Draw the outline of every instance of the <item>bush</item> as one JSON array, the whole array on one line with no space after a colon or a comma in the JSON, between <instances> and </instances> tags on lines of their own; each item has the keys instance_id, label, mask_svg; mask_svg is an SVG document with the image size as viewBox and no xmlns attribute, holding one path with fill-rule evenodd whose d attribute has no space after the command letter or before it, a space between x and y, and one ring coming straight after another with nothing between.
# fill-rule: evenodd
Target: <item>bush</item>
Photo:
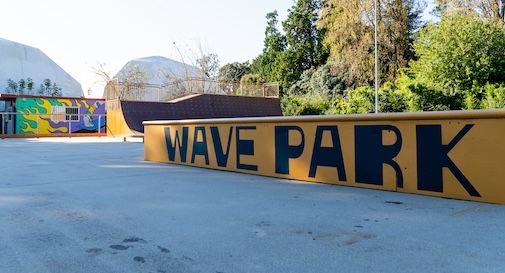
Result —
<instances>
[{"instance_id":1,"label":"bush","mask_svg":"<svg viewBox=\"0 0 505 273\"><path fill-rule=\"evenodd\" d=\"M408 103L412 98L412 93L407 89L402 89L398 88L395 84L390 82L386 82L379 90L379 111L384 113L391 112L403 112L407 111L409 107Z\"/></svg>"},{"instance_id":2,"label":"bush","mask_svg":"<svg viewBox=\"0 0 505 273\"><path fill-rule=\"evenodd\" d=\"M454 110L461 109L463 106L464 95L458 92L448 93L447 94L437 89L432 87L420 80L411 78L411 75L402 71L401 75L395 82L395 87L399 96L403 96L405 107L404 111L412 112L423 111L433 111Z\"/></svg>"},{"instance_id":3,"label":"bush","mask_svg":"<svg viewBox=\"0 0 505 273\"><path fill-rule=\"evenodd\" d=\"M415 54L419 59L410 64L414 78L423 82L430 88L438 89L446 94L460 92L471 89L475 86L483 86L487 83L499 83L505 81L505 24L498 22L486 22L474 15L455 15L443 17L440 23L429 25L420 31L414 45Z\"/></svg>"},{"instance_id":4,"label":"bush","mask_svg":"<svg viewBox=\"0 0 505 273\"><path fill-rule=\"evenodd\" d=\"M487 84L483 87L485 96L481 103L481 108L487 109L492 108L504 108L505 106L505 84L495 85Z\"/></svg>"},{"instance_id":5,"label":"bush","mask_svg":"<svg viewBox=\"0 0 505 273\"><path fill-rule=\"evenodd\" d=\"M328 63L317 68L312 68L304 71L300 79L290 87L289 92L288 90L289 95L301 95L318 96L326 98L336 98L343 95L345 91L348 87L345 82L347 78L347 75L341 74L337 71L341 71L335 63Z\"/></svg>"},{"instance_id":6,"label":"bush","mask_svg":"<svg viewBox=\"0 0 505 273\"><path fill-rule=\"evenodd\" d=\"M281 101L281 104L283 115L288 116L311 115L321 115L325 114L330 106L330 102L320 97L296 96L284 96Z\"/></svg>"},{"instance_id":7,"label":"bush","mask_svg":"<svg viewBox=\"0 0 505 273\"><path fill-rule=\"evenodd\" d=\"M240 80L240 84L247 85L258 85L262 84L266 82L260 75L256 74L246 74L242 76Z\"/></svg>"},{"instance_id":8,"label":"bush","mask_svg":"<svg viewBox=\"0 0 505 273\"><path fill-rule=\"evenodd\" d=\"M373 87L364 86L352 90L348 90L345 95L344 99L338 102L340 104L338 107L341 114L355 114L370 113L374 112L374 91Z\"/></svg>"}]
</instances>

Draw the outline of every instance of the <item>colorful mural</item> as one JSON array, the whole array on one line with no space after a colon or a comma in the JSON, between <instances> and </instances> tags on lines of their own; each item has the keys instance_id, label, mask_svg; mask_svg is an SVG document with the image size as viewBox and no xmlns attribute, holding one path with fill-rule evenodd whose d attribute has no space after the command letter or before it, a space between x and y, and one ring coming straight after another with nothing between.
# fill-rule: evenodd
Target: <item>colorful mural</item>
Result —
<instances>
[{"instance_id":1,"label":"colorful mural","mask_svg":"<svg viewBox=\"0 0 505 273\"><path fill-rule=\"evenodd\" d=\"M16 107L16 134L36 134L40 135L53 134L99 133L106 133L106 128L105 101L98 100L76 99L48 98L16 98Z\"/></svg>"}]
</instances>

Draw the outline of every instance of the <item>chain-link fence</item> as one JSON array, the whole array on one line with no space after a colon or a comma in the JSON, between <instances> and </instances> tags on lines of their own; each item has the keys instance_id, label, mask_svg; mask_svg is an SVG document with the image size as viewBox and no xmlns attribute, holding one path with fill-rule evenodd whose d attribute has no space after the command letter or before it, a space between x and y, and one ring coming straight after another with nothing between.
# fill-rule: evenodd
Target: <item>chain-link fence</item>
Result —
<instances>
[{"instance_id":1,"label":"chain-link fence","mask_svg":"<svg viewBox=\"0 0 505 273\"><path fill-rule=\"evenodd\" d=\"M121 82L114 80L108 82L105 88L105 99L110 100L117 99L139 101L150 101L165 102L188 95L195 94L212 94L231 95L244 96L267 97L279 97L279 83L251 84L241 84L237 82L224 82L198 78L191 78L189 79L173 81L168 84L159 85L143 83Z\"/></svg>"},{"instance_id":2,"label":"chain-link fence","mask_svg":"<svg viewBox=\"0 0 505 273\"><path fill-rule=\"evenodd\" d=\"M97 115L93 114L67 114L63 113L53 114L44 114L1 112L0 115L0 135L28 135L75 134L91 134L96 133L101 134L106 133L106 115L104 114Z\"/></svg>"}]
</instances>

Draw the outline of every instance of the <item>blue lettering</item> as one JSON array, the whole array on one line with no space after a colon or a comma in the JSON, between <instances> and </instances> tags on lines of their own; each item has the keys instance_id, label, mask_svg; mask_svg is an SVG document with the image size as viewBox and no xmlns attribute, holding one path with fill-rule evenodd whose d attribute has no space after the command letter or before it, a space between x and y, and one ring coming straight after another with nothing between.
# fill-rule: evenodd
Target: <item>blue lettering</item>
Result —
<instances>
[{"instance_id":1,"label":"blue lettering","mask_svg":"<svg viewBox=\"0 0 505 273\"><path fill-rule=\"evenodd\" d=\"M256 126L244 126L240 127L236 127L236 159L237 169L240 169L256 171L258 170L258 166L256 165L242 164L240 160L240 156L243 155L254 155L254 141L252 140L246 140L240 139L240 131L245 130L256 130Z\"/></svg>"},{"instance_id":2,"label":"blue lettering","mask_svg":"<svg viewBox=\"0 0 505 273\"><path fill-rule=\"evenodd\" d=\"M276 173L283 174L289 174L289 159L294 158L300 157L304 150L305 140L303 131L300 127L296 126L275 126L275 165ZM289 131L295 131L299 133L301 137L301 143L298 145L289 145Z\"/></svg>"},{"instance_id":3,"label":"blue lettering","mask_svg":"<svg viewBox=\"0 0 505 273\"><path fill-rule=\"evenodd\" d=\"M482 197L479 193L461 171L449 157L448 154L457 144L471 129L475 125L471 124L467 124L463 128L447 145L442 144L442 136L441 125L416 125L417 139L417 163L418 185L418 189L435 192L443 192L443 168L448 168L468 193L472 196L477 197Z\"/></svg>"},{"instance_id":4,"label":"blue lettering","mask_svg":"<svg viewBox=\"0 0 505 273\"><path fill-rule=\"evenodd\" d=\"M359 125L355 127L355 168L356 182L375 185L383 185L383 164L387 164L393 168L396 174L396 182L398 187L403 187L403 177L401 169L397 162L393 160L400 152L402 145L402 138L401 133L397 127L389 125ZM390 145L383 145L383 131L387 131L385 130L392 131L396 136L396 142Z\"/></svg>"},{"instance_id":5,"label":"blue lettering","mask_svg":"<svg viewBox=\"0 0 505 273\"><path fill-rule=\"evenodd\" d=\"M229 130L228 137L227 145L226 148L226 152L223 152L223 148L218 127L210 127L211 131L216 158L217 164L220 167L226 167L227 165L229 153L231 145L231 141L233 129L232 125Z\"/></svg>"},{"instance_id":6,"label":"blue lettering","mask_svg":"<svg viewBox=\"0 0 505 273\"><path fill-rule=\"evenodd\" d=\"M175 139L173 145L172 142L170 128L164 128L166 144L167 149L168 157L170 161L175 161L175 158L176 148L178 148L181 161L182 162L186 162L187 146L188 132L188 128L183 126L182 131L183 129L182 136L182 144L179 137L179 133L176 129L175 132Z\"/></svg>"},{"instance_id":7,"label":"blue lettering","mask_svg":"<svg viewBox=\"0 0 505 273\"><path fill-rule=\"evenodd\" d=\"M205 158L205 164L209 166L209 160L207 144L205 127L201 126L195 128L193 142L192 156L191 163L195 163L195 156L198 155L203 155ZM198 141L198 136L200 132L202 136L202 141Z\"/></svg>"},{"instance_id":8,"label":"blue lettering","mask_svg":"<svg viewBox=\"0 0 505 273\"><path fill-rule=\"evenodd\" d=\"M346 175L343 158L339 135L338 128L337 126L317 126L316 133L310 167L309 173L309 177L316 177L317 168L318 166L333 167L337 167L338 177L339 181L346 181ZM323 133L326 131L330 132L333 145L332 147L322 147L322 143Z\"/></svg>"}]
</instances>

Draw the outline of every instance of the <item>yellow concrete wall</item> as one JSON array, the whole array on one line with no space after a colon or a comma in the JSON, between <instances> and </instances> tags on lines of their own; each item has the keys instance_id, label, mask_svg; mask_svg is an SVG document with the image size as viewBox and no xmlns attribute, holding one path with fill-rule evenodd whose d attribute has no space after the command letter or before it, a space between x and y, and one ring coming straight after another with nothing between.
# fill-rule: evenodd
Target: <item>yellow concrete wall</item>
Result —
<instances>
[{"instance_id":1,"label":"yellow concrete wall","mask_svg":"<svg viewBox=\"0 0 505 273\"><path fill-rule=\"evenodd\" d=\"M145 122L145 160L180 164L215 169L307 181L411 193L505 204L505 110L491 110L490 111L413 113L395 114L300 117L258 118L170 121L155 121ZM181 151L186 151L186 158L181 160Z\"/></svg>"}]
</instances>

